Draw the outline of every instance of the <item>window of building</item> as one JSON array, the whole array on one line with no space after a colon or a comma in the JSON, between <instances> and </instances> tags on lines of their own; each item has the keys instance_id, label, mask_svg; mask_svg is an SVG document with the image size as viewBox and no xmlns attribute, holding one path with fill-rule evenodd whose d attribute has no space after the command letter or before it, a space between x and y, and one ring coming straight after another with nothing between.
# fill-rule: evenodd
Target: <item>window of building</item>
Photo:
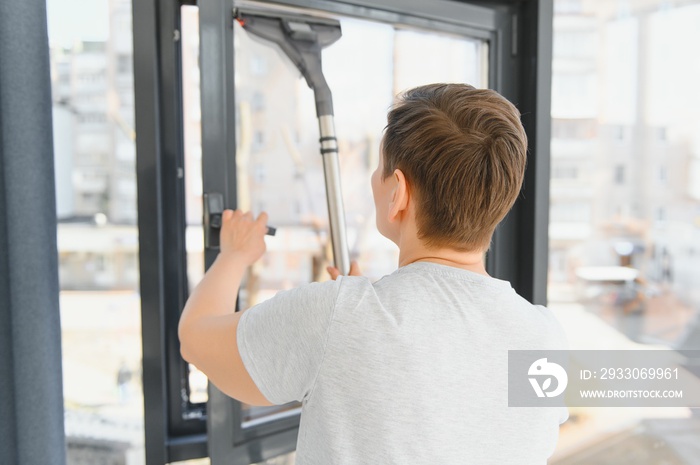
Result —
<instances>
[{"instance_id":1,"label":"window of building","mask_svg":"<svg viewBox=\"0 0 700 465\"><path fill-rule=\"evenodd\" d=\"M657 177L658 181L662 184L666 184L668 179L668 170L666 166L664 165L660 165L662 166L658 166L657 173Z\"/></svg>"},{"instance_id":2,"label":"window of building","mask_svg":"<svg viewBox=\"0 0 700 465\"><path fill-rule=\"evenodd\" d=\"M667 218L666 217L666 207L661 206L655 209L655 218L657 222L665 222Z\"/></svg>"},{"instance_id":3,"label":"window of building","mask_svg":"<svg viewBox=\"0 0 700 465\"><path fill-rule=\"evenodd\" d=\"M253 111L263 111L265 108L265 97L263 93L259 92L254 92L252 97L251 100L251 106Z\"/></svg>"},{"instance_id":4,"label":"window of building","mask_svg":"<svg viewBox=\"0 0 700 465\"><path fill-rule=\"evenodd\" d=\"M626 139L627 134L627 130L624 126L620 125L615 125L610 128L612 137L613 139L614 140L621 143L625 141Z\"/></svg>"},{"instance_id":5,"label":"window of building","mask_svg":"<svg viewBox=\"0 0 700 465\"><path fill-rule=\"evenodd\" d=\"M252 75L257 76L264 76L268 71L268 65L267 61L265 57L257 56L252 56L250 60L250 71Z\"/></svg>"},{"instance_id":6,"label":"window of building","mask_svg":"<svg viewBox=\"0 0 700 465\"><path fill-rule=\"evenodd\" d=\"M553 168L552 177L553 179L568 180L574 180L578 178L579 172L579 167L570 165L555 165Z\"/></svg>"},{"instance_id":7,"label":"window of building","mask_svg":"<svg viewBox=\"0 0 700 465\"><path fill-rule=\"evenodd\" d=\"M117 72L123 74L127 74L131 73L132 63L132 56L125 54L119 54L116 58L116 62Z\"/></svg>"},{"instance_id":8,"label":"window of building","mask_svg":"<svg viewBox=\"0 0 700 465\"><path fill-rule=\"evenodd\" d=\"M616 165L614 168L614 183L618 185L621 185L625 183L625 177L626 167L623 165Z\"/></svg>"},{"instance_id":9,"label":"window of building","mask_svg":"<svg viewBox=\"0 0 700 465\"><path fill-rule=\"evenodd\" d=\"M663 143L667 142L667 128L665 127L659 127L654 130L654 134L656 141L663 144Z\"/></svg>"}]
</instances>

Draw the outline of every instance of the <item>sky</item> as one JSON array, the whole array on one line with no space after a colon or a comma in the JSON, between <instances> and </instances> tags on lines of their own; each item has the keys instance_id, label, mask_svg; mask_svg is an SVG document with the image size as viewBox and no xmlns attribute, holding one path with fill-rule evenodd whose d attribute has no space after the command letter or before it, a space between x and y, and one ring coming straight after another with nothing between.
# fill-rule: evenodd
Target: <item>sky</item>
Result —
<instances>
[{"instance_id":1,"label":"sky","mask_svg":"<svg viewBox=\"0 0 700 465\"><path fill-rule=\"evenodd\" d=\"M47 0L48 30L50 46L62 46L69 47L77 40L106 40L109 31L108 10L108 4L106 0Z\"/></svg>"}]
</instances>

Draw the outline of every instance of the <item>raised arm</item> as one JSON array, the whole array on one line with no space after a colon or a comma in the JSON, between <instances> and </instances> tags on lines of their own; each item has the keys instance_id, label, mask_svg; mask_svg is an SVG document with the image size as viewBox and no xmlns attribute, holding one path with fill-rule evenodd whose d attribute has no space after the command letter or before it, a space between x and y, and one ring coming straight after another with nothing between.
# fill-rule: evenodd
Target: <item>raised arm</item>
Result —
<instances>
[{"instance_id":1,"label":"raised arm","mask_svg":"<svg viewBox=\"0 0 700 465\"><path fill-rule=\"evenodd\" d=\"M260 392L248 374L239 355L236 336L238 322L243 312L235 312L235 305L241 281L246 269L263 255L266 249L264 238L267 228L267 214L263 212L254 220L251 212L224 210L222 217L222 226L220 234L221 251L212 265L188 298L179 322L178 332L182 356L208 376L211 382L228 395L251 405L273 405Z\"/></svg>"}]
</instances>

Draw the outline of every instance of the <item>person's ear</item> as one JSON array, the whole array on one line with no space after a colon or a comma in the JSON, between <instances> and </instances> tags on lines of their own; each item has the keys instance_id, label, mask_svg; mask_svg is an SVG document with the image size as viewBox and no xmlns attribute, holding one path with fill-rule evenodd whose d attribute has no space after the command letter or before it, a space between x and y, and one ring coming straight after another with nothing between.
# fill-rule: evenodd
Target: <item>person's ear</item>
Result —
<instances>
[{"instance_id":1,"label":"person's ear","mask_svg":"<svg viewBox=\"0 0 700 465\"><path fill-rule=\"evenodd\" d=\"M406 179L403 173L400 169L395 169L393 175L394 187L392 191L392 199L389 205L388 218L387 218L389 222L393 222L401 217L399 216L408 208L409 196L408 187Z\"/></svg>"}]
</instances>

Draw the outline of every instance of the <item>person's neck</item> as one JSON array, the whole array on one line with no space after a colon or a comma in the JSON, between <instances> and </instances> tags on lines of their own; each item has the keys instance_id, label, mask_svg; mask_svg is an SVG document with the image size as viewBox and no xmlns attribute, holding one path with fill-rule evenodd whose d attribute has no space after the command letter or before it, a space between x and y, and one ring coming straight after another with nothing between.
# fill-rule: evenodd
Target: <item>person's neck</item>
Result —
<instances>
[{"instance_id":1,"label":"person's neck","mask_svg":"<svg viewBox=\"0 0 700 465\"><path fill-rule=\"evenodd\" d=\"M420 244L401 244L399 256L399 268L414 262L424 261L436 263L472 271L487 276L489 276L485 269L484 252L480 251L471 252L463 252L448 248L426 248Z\"/></svg>"},{"instance_id":2,"label":"person's neck","mask_svg":"<svg viewBox=\"0 0 700 465\"><path fill-rule=\"evenodd\" d=\"M449 248L432 248L426 247L418 237L417 227L414 219L403 218L399 226L399 230L393 241L399 246L399 268L418 261L426 261L445 265L468 270L487 276L491 276L486 272L484 259L485 251L481 250L464 252Z\"/></svg>"}]
</instances>

